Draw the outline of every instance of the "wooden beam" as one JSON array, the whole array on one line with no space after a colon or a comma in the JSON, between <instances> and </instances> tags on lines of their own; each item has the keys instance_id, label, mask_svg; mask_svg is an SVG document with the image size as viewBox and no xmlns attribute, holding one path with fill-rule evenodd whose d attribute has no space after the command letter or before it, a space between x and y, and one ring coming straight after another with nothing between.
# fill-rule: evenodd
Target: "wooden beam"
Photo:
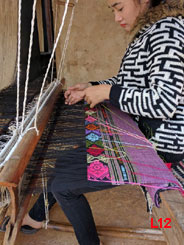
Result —
<instances>
[{"instance_id":1,"label":"wooden beam","mask_svg":"<svg viewBox=\"0 0 184 245\"><path fill-rule=\"evenodd\" d=\"M29 190L28 194L23 197L21 201L21 208L20 206L18 210L13 210L13 209L12 205L10 210L8 210L8 211L10 215L10 220L7 226L6 225L6 230L3 242L3 245L14 245L19 231L21 226L22 221L27 211L28 206L32 195L32 194ZM17 215L15 221L13 221L12 217L12 213L16 212L14 211L17 211ZM33 179L31 183L33 186L36 181L36 179Z\"/></svg>"},{"instance_id":2,"label":"wooden beam","mask_svg":"<svg viewBox=\"0 0 184 245\"><path fill-rule=\"evenodd\" d=\"M46 29L47 38L48 46L48 52L51 52L53 48L53 28L52 24L51 11L51 4L50 0L45 0L45 9L42 11L45 11L45 15Z\"/></svg>"},{"instance_id":3,"label":"wooden beam","mask_svg":"<svg viewBox=\"0 0 184 245\"><path fill-rule=\"evenodd\" d=\"M179 245L183 244L184 238L184 199L180 193L178 191L174 190L169 190L171 191L167 191L160 193L161 201L162 199L161 208L155 208L153 209L153 213L155 217L157 220L162 219L162 230L165 237L169 245ZM167 222L163 222L166 218L171 220L170 224L171 228L164 228ZM158 222L159 228L160 226L160 222Z\"/></svg>"},{"instance_id":4,"label":"wooden beam","mask_svg":"<svg viewBox=\"0 0 184 245\"><path fill-rule=\"evenodd\" d=\"M44 37L43 24L42 9L41 0L38 0L37 3L36 13L37 15L37 21L39 41L40 52L44 52Z\"/></svg>"},{"instance_id":5,"label":"wooden beam","mask_svg":"<svg viewBox=\"0 0 184 245\"><path fill-rule=\"evenodd\" d=\"M101 236L105 236L117 238L125 238L142 240L157 241L165 241L164 237L161 230L157 229L143 229L137 228L133 229L127 228L114 227L102 226L97 226L97 230L99 235ZM52 229L64 232L68 232L72 233L74 232L73 228L70 224L64 223L59 223L51 221L48 225L48 229Z\"/></svg>"}]
</instances>

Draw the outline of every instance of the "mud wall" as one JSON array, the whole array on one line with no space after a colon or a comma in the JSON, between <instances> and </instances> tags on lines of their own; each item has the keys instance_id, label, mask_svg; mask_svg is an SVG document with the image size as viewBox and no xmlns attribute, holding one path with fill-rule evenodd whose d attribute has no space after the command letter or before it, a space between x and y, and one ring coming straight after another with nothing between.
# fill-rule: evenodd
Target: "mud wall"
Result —
<instances>
[{"instance_id":1,"label":"mud wall","mask_svg":"<svg viewBox=\"0 0 184 245\"><path fill-rule=\"evenodd\" d=\"M67 86L69 86L79 82L85 82L93 80L99 80L109 78L117 74L124 51L126 47L126 35L120 26L114 22L114 17L112 11L108 6L106 0L79 0L79 1L75 9L75 13L70 37L63 70L62 75L66 78ZM56 25L56 33L57 33L63 14L64 7L61 3L61 1L53 0L53 6L54 18ZM57 68L59 67L59 63L63 46L64 39L72 10L70 6L69 9L64 29L60 43L56 53Z\"/></svg>"}]
</instances>

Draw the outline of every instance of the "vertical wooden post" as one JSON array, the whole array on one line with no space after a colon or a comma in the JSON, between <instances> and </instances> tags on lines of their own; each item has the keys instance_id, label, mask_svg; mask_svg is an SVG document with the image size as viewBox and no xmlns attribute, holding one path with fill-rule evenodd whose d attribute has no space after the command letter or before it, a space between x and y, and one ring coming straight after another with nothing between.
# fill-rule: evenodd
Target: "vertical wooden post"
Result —
<instances>
[{"instance_id":1,"label":"vertical wooden post","mask_svg":"<svg viewBox=\"0 0 184 245\"><path fill-rule=\"evenodd\" d=\"M53 47L53 30L52 19L51 8L52 10L51 5L51 1L49 0L44 0L45 6L45 10L44 8L45 13L46 29L47 40L48 48L48 52L51 52Z\"/></svg>"},{"instance_id":2,"label":"vertical wooden post","mask_svg":"<svg viewBox=\"0 0 184 245\"><path fill-rule=\"evenodd\" d=\"M4 237L3 245L11 245L15 243L13 242L14 243L9 242L12 240L12 232L14 228L14 225L16 221L18 212L18 202L19 204L18 195L18 187L8 187L8 189L10 193L11 203L10 216L10 220L7 225L6 228L5 236ZM15 241L16 238L13 239Z\"/></svg>"}]
</instances>

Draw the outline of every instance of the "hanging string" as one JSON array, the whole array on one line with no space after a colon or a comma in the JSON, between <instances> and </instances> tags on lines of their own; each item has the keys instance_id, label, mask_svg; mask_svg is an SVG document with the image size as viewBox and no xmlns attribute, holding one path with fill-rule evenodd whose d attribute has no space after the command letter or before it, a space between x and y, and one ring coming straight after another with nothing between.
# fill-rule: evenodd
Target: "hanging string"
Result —
<instances>
[{"instance_id":1,"label":"hanging string","mask_svg":"<svg viewBox=\"0 0 184 245\"><path fill-rule=\"evenodd\" d=\"M20 57L21 41L21 16L22 4L22 0L19 0L18 13L18 39L17 56L17 94L16 111L16 128L18 131L19 123L19 105L20 89Z\"/></svg>"},{"instance_id":2,"label":"hanging string","mask_svg":"<svg viewBox=\"0 0 184 245\"><path fill-rule=\"evenodd\" d=\"M102 107L108 111L112 114L117 115L115 116L119 118L120 119L122 119L120 120L126 122L126 125L128 123L128 125L138 132L140 131L138 129L126 121L121 117L111 110L106 106L103 104L102 103Z\"/></svg>"},{"instance_id":3,"label":"hanging string","mask_svg":"<svg viewBox=\"0 0 184 245\"><path fill-rule=\"evenodd\" d=\"M109 124L111 123L105 122L106 121L99 119L101 118L95 118L97 117L90 116L90 117L95 119L98 120L98 125L100 125L107 128L108 130L113 131L114 131L120 135L127 135L143 141L147 143L152 147L150 148L153 148L152 144L149 141L149 140L142 136L132 133L131 133L116 126Z\"/></svg>"},{"instance_id":4,"label":"hanging string","mask_svg":"<svg viewBox=\"0 0 184 245\"><path fill-rule=\"evenodd\" d=\"M41 171L42 173L42 186L44 199L45 215L45 227L43 228L47 229L48 228L49 218L49 208L48 195L47 182L46 171L46 167L44 164Z\"/></svg>"},{"instance_id":5,"label":"hanging string","mask_svg":"<svg viewBox=\"0 0 184 245\"><path fill-rule=\"evenodd\" d=\"M55 52L57 46L62 32L66 17L66 16L68 9L69 4L69 0L67 0L65 4L65 8L62 20L62 23L61 23L58 35L56 39L50 59L48 65L43 81L40 93L37 104L36 109L34 125L35 131L36 129L37 134L39 134L37 127L37 120L39 108L41 98L45 84L52 62Z\"/></svg>"},{"instance_id":6,"label":"hanging string","mask_svg":"<svg viewBox=\"0 0 184 245\"><path fill-rule=\"evenodd\" d=\"M44 163L41 171L42 173L42 187L44 199L45 215L45 229L47 229L49 221L49 207L48 196L47 185L46 168L48 167ZM59 69L58 75L59 74L62 68L63 68L66 51L68 45L71 29L74 13L74 9L73 7L72 14L70 20L69 28L68 28L66 37L61 59ZM54 53L57 45L58 39L59 41L58 37L60 37L60 34L62 30L61 27L64 23L65 18L63 14L64 19L62 20L62 24L61 24L59 33L57 39L55 40L55 44L56 44L53 49L53 53ZM54 59L52 59L52 63L51 78L51 82L53 79L54 60ZM56 6L56 12L55 27L54 29L56 34L56 26L58 13L57 12L57 4ZM66 6L65 4L65 9L67 13L67 11ZM36 118L35 120L35 125L36 123ZM61 67L61 63L62 61L62 65ZM58 78L60 76L57 76L57 77ZM66 15L65 12L64 14ZM42 92L41 90L41 92L40 95ZM51 57L52 58L52 54ZM49 68L49 65L48 66ZM43 83L44 85L44 82Z\"/></svg>"},{"instance_id":7,"label":"hanging string","mask_svg":"<svg viewBox=\"0 0 184 245\"><path fill-rule=\"evenodd\" d=\"M59 66L58 71L58 78L61 79L61 77L65 61L66 52L67 50L70 37L71 30L73 22L74 15L75 11L76 4L75 4L72 10L72 13L70 19L69 27L67 31L66 38L64 43L64 47L62 53ZM76 0L76 3L78 3L78 0Z\"/></svg>"},{"instance_id":8,"label":"hanging string","mask_svg":"<svg viewBox=\"0 0 184 245\"><path fill-rule=\"evenodd\" d=\"M57 5L56 3L55 14L56 12L55 22L54 29L54 33L56 33L56 28L57 24L56 26L58 19L58 15L57 11L58 7L57 9ZM54 67L55 63L53 58L52 64L51 77L51 81L53 81L53 79ZM55 41L55 36L54 38L54 43Z\"/></svg>"},{"instance_id":9,"label":"hanging string","mask_svg":"<svg viewBox=\"0 0 184 245\"><path fill-rule=\"evenodd\" d=\"M45 217L44 228L46 229L48 228L48 224L50 220L49 217L49 203L48 198L47 183L46 174L46 170L48 166L48 164L44 162L43 165L42 170L41 168L42 184L42 190L44 199ZM56 3L56 7L55 11L56 15L55 20L54 33L56 33L56 28L57 18L58 20L57 15L58 17L57 10L57 5ZM55 65L54 63L54 59L52 60L51 77L51 81L53 81L54 65ZM55 38L54 41L55 43Z\"/></svg>"},{"instance_id":10,"label":"hanging string","mask_svg":"<svg viewBox=\"0 0 184 245\"><path fill-rule=\"evenodd\" d=\"M23 126L25 118L25 114L27 98L28 85L29 79L30 70L31 58L32 51L33 39L34 28L35 20L36 10L36 6L37 0L34 0L33 7L33 11L32 11L33 13L31 23L31 28L30 39L28 55L28 59L26 75L25 88L24 94L23 109L22 117L21 132L21 136L23 133L23 128L24 128Z\"/></svg>"}]
</instances>

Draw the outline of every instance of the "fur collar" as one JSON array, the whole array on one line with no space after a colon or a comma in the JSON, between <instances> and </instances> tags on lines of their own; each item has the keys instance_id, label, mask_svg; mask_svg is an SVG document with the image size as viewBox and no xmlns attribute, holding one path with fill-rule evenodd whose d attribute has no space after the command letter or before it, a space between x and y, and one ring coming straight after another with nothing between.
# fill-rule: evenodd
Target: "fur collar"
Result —
<instances>
[{"instance_id":1,"label":"fur collar","mask_svg":"<svg viewBox=\"0 0 184 245\"><path fill-rule=\"evenodd\" d=\"M138 18L136 26L134 26L133 30L129 33L128 38L128 42L130 42L134 40L136 35L145 25L149 25L153 24L163 18L170 17L184 16L184 0L165 0L159 5L155 7L150 8L144 15Z\"/></svg>"}]
</instances>

